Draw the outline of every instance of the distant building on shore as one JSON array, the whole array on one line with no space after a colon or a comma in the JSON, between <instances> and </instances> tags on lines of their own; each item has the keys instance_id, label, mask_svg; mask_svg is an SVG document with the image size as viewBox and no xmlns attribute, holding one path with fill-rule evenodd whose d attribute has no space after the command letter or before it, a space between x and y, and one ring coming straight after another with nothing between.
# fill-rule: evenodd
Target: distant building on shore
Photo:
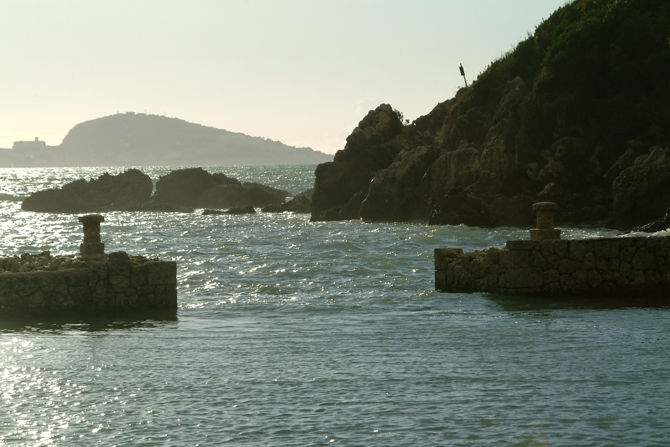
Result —
<instances>
[{"instance_id":1,"label":"distant building on shore","mask_svg":"<svg viewBox=\"0 0 670 447\"><path fill-rule=\"evenodd\" d=\"M13 144L12 150L25 151L35 151L39 150L46 149L46 142L40 141L38 137L34 137L36 138L32 141L15 141Z\"/></svg>"}]
</instances>

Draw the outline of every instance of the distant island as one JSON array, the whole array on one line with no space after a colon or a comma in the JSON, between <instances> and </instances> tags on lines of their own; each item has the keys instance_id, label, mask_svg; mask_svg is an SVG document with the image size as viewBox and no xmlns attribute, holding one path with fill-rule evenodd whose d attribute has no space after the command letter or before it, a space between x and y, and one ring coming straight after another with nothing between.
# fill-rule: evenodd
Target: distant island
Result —
<instances>
[{"instance_id":1,"label":"distant island","mask_svg":"<svg viewBox=\"0 0 670 447\"><path fill-rule=\"evenodd\" d=\"M262 165L285 164L317 164L332 160L332 156L312 149L288 146L280 142L192 123L176 118L141 113L125 112L88 121L73 126L59 146L49 146L37 138L33 141L16 141L11 149L0 149L0 167L158 166L211 165Z\"/></svg>"}]
</instances>

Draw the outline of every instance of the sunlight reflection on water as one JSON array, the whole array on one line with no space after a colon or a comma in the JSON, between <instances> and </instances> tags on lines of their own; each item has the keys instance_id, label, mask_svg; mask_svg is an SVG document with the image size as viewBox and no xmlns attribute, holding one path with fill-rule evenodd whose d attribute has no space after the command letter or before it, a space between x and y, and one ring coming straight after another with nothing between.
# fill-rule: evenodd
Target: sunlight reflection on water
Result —
<instances>
[{"instance_id":1,"label":"sunlight reflection on water","mask_svg":"<svg viewBox=\"0 0 670 447\"><path fill-rule=\"evenodd\" d=\"M120 250L178 261L179 315L148 315L87 319L0 321L0 444L61 445L184 445L188 444L279 445L436 445L563 445L665 445L670 431L667 366L670 361L670 329L667 309L594 306L489 295L440 294L433 291L433 248L455 246L469 250L503 246L508 239L527 238L527 231L513 228L483 229L461 226L430 227L424 223L309 222L309 215L261 214L250 216L211 216L165 213L106 213L101 235L109 253ZM0 227L4 255L29 252L77 253L82 230L75 216L21 212L18 201L0 201ZM21 195L106 171L100 168L1 170L3 194ZM232 177L271 184L296 193L312 186L314 166L216 168ZM564 228L569 237L614 236L612 231ZM142 168L156 179L171 168Z\"/></svg>"}]
</instances>

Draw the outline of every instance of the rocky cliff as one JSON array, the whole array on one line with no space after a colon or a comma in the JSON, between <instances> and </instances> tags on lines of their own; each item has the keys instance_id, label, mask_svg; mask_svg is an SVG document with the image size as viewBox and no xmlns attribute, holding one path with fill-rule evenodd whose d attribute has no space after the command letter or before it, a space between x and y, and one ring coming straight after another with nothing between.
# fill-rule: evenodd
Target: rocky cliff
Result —
<instances>
[{"instance_id":1,"label":"rocky cliff","mask_svg":"<svg viewBox=\"0 0 670 447\"><path fill-rule=\"evenodd\" d=\"M455 97L437 105L430 113L405 126L391 106L385 104L370 112L350 135L344 148L335 155L334 161L317 166L312 206L312 220L364 219L374 221L401 221L425 219L435 224L464 224L476 226L525 226L533 224L532 202L551 201L560 203L559 224L590 224L626 229L663 217L670 206L670 69L670 3L647 0L578 0L561 7L512 51L489 66L470 87L459 90Z\"/></svg>"}]
</instances>

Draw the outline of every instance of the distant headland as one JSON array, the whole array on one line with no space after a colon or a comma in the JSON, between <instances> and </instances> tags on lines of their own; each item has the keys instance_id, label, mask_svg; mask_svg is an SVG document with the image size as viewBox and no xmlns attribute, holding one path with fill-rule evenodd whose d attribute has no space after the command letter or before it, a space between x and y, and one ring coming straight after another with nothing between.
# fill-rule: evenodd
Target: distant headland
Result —
<instances>
[{"instance_id":1,"label":"distant headland","mask_svg":"<svg viewBox=\"0 0 670 447\"><path fill-rule=\"evenodd\" d=\"M410 124L388 103L369 112L347 138L345 147L334 155L334 161L317 166L311 208L313 221L364 219L370 221L398 221L427 220L431 223L488 227L532 225L532 203L547 202L560 203L557 218L561 225L591 225L628 231L640 226L665 230L670 223L670 3L651 0L568 1L507 54L492 62L472 83Z\"/></svg>"},{"instance_id":2,"label":"distant headland","mask_svg":"<svg viewBox=\"0 0 670 447\"><path fill-rule=\"evenodd\" d=\"M286 145L280 142L192 123L176 118L141 113L127 112L95 119L78 124L69 131L59 146L50 146L36 138L30 141L16 141L11 149L0 149L0 167L127 166L226 165L316 164L332 160L332 156L309 148L299 148Z\"/></svg>"}]
</instances>

